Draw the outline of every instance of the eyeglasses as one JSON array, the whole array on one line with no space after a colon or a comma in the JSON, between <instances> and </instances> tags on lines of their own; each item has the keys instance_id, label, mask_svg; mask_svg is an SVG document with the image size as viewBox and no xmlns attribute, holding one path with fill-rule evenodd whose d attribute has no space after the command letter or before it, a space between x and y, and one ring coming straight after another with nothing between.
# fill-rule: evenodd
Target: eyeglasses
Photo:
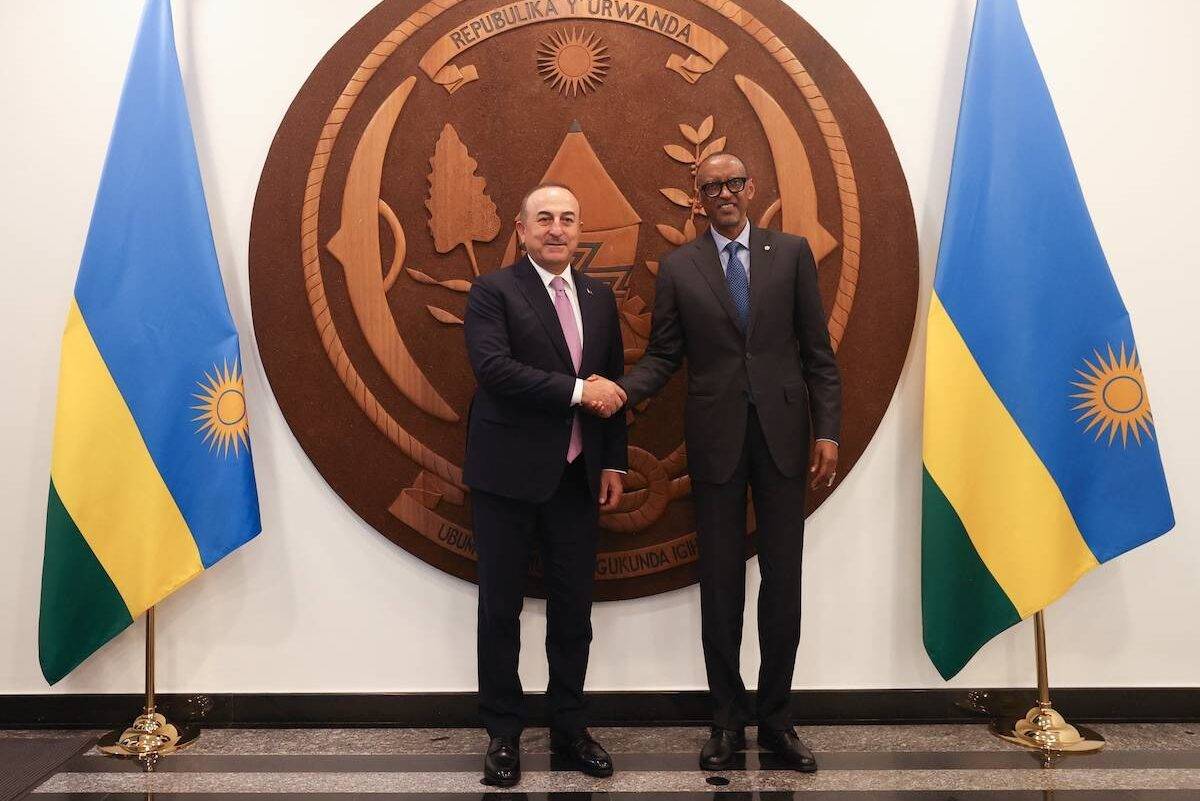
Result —
<instances>
[{"instance_id":1,"label":"eyeglasses","mask_svg":"<svg viewBox=\"0 0 1200 801\"><path fill-rule=\"evenodd\" d=\"M738 194L743 191L747 183L748 177L734 177L722 182L718 181L706 183L699 187L705 196L712 198L718 197L721 193L723 188L727 188L731 194Z\"/></svg>"}]
</instances>

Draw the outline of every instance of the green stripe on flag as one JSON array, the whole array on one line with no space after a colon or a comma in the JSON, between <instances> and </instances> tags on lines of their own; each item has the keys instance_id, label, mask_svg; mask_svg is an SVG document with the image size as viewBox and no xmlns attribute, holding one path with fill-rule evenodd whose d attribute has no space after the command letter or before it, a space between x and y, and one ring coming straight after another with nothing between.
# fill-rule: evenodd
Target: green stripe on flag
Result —
<instances>
[{"instance_id":1,"label":"green stripe on flag","mask_svg":"<svg viewBox=\"0 0 1200 801\"><path fill-rule=\"evenodd\" d=\"M99 648L132 623L128 609L113 583L70 516L51 481L48 502L39 627L39 652L42 671L48 683L54 684Z\"/></svg>"},{"instance_id":2,"label":"green stripe on flag","mask_svg":"<svg viewBox=\"0 0 1200 801\"><path fill-rule=\"evenodd\" d=\"M923 470L922 539L922 596L924 643L927 651L942 677L949 680L961 670L974 654L996 634L1019 622L1020 618L1013 604L982 561L959 517L927 470Z\"/></svg>"}]
</instances>

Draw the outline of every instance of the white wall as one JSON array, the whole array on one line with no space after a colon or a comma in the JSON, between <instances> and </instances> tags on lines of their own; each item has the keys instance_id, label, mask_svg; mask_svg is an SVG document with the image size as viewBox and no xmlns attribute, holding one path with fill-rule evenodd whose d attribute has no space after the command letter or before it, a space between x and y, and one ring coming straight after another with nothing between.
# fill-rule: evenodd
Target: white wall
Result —
<instances>
[{"instance_id":1,"label":"white wall","mask_svg":"<svg viewBox=\"0 0 1200 801\"><path fill-rule=\"evenodd\" d=\"M293 96L319 57L370 7L372 0L176 0L177 35L219 254L245 353L265 533L161 605L159 688L166 692L333 692L473 690L475 587L427 567L368 528L329 490L290 434L264 380L250 326L247 256L252 201L269 143ZM1052 679L1058 685L1200 685L1200 543L1196 539L1200 384L1193 327L1200 285L1199 57L1200 5L1192 0L1022 0L1023 11L1056 102L1099 233L1134 320L1179 523L1175 532L1092 573L1048 612ZM0 304L0 364L8 389L0 392L0 532L0 694L45 692L37 665L36 632L45 504L60 335L141 3L137 0L1 0L0 7L0 226L6 261ZM921 326L891 408L868 451L838 493L808 522L803 641L795 686L813 688L943 687L921 648L919 595L919 462L924 335ZM922 248L922 318L938 243L972 9L970 0L790 0L834 46L869 90L892 134L911 188ZM597 606L589 685L593 689L688 689L704 687L695 588L646 599ZM120 636L54 689L67 692L135 692L141 688L141 624ZM1027 623L996 639L953 684L1016 686L1033 682L1031 632ZM522 672L528 688L545 686L543 606L527 604ZM753 615L748 617L743 671L752 679L758 663Z\"/></svg>"}]
</instances>

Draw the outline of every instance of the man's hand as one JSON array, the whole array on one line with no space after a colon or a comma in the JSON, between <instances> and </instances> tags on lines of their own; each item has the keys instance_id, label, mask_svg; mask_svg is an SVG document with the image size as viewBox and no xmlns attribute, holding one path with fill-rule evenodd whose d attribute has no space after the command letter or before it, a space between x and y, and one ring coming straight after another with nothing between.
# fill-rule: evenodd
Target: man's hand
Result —
<instances>
[{"instance_id":1,"label":"man's hand","mask_svg":"<svg viewBox=\"0 0 1200 801\"><path fill-rule=\"evenodd\" d=\"M581 402L584 409L599 416L607 418L614 414L624 406L627 398L626 393L618 385L606 378L594 374L585 380Z\"/></svg>"},{"instance_id":2,"label":"man's hand","mask_svg":"<svg viewBox=\"0 0 1200 801\"><path fill-rule=\"evenodd\" d=\"M601 475L599 502L601 511L611 511L617 507L623 495L623 475L619 472L612 470L602 470Z\"/></svg>"},{"instance_id":3,"label":"man's hand","mask_svg":"<svg viewBox=\"0 0 1200 801\"><path fill-rule=\"evenodd\" d=\"M836 474L838 455L838 444L827 440L817 440L813 446L809 473L812 477L810 488L815 489L822 484L828 487L832 487Z\"/></svg>"}]
</instances>

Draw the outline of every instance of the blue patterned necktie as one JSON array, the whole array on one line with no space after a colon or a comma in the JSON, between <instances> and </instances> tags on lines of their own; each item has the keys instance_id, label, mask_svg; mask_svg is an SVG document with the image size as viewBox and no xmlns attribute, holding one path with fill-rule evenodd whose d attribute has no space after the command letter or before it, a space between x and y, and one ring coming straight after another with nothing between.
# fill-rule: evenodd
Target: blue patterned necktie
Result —
<instances>
[{"instance_id":1,"label":"blue patterned necktie","mask_svg":"<svg viewBox=\"0 0 1200 801\"><path fill-rule=\"evenodd\" d=\"M735 241L727 244L725 249L728 254L728 258L726 266L726 279L729 291L738 316L739 327L744 334L747 328L749 311L749 283L747 271L738 256L739 243Z\"/></svg>"}]
</instances>

